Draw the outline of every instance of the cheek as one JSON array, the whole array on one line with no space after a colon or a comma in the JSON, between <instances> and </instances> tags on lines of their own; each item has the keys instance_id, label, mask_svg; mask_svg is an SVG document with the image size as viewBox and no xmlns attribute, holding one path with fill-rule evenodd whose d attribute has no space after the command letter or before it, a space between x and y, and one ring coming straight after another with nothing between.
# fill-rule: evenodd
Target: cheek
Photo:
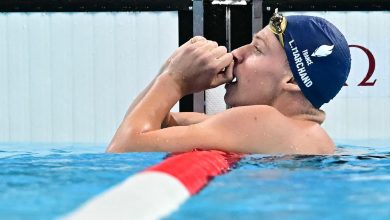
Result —
<instances>
[{"instance_id":1,"label":"cheek","mask_svg":"<svg viewBox=\"0 0 390 220\"><path fill-rule=\"evenodd\" d=\"M257 71L252 74L248 74L248 76L245 80L245 84L247 84L256 87L265 87L272 86L272 85L274 82L274 78L271 73L269 73L261 71Z\"/></svg>"},{"instance_id":2,"label":"cheek","mask_svg":"<svg viewBox=\"0 0 390 220\"><path fill-rule=\"evenodd\" d=\"M273 64L275 60L268 58L264 57L261 59L252 59L248 60L246 67L245 76L242 83L247 88L249 87L255 90L261 90L265 92L264 90L271 90L275 89L278 80L276 72L278 67Z\"/></svg>"}]
</instances>

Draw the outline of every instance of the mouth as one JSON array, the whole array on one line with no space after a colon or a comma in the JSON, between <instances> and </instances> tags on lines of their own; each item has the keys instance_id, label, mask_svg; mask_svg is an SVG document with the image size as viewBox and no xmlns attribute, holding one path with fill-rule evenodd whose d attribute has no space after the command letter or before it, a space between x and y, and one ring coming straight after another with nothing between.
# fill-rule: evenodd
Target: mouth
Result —
<instances>
[{"instance_id":1,"label":"mouth","mask_svg":"<svg viewBox=\"0 0 390 220\"><path fill-rule=\"evenodd\" d=\"M226 86L229 86L234 85L238 83L238 79L234 73L233 72L233 77L231 81L227 83L226 82Z\"/></svg>"}]
</instances>

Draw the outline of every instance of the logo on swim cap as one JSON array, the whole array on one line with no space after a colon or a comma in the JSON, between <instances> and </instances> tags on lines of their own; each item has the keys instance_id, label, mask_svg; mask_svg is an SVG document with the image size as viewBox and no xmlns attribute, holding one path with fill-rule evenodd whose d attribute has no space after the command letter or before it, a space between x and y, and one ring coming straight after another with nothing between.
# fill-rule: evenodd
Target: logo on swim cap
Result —
<instances>
[{"instance_id":1,"label":"logo on swim cap","mask_svg":"<svg viewBox=\"0 0 390 220\"><path fill-rule=\"evenodd\" d=\"M290 68L297 83L305 97L309 100L314 107L319 108L325 103L327 103L334 98L341 89L346 81L350 70L351 62L351 57L347 41L340 31L332 24L326 20L320 17L297 15L299 16L289 16L285 17L287 22L286 28L283 34L284 48L289 64Z\"/></svg>"},{"instance_id":2,"label":"logo on swim cap","mask_svg":"<svg viewBox=\"0 0 390 220\"><path fill-rule=\"evenodd\" d=\"M323 57L327 56L331 54L334 47L334 45L329 46L327 45L323 45L321 46L314 51L311 56L316 57Z\"/></svg>"}]
</instances>

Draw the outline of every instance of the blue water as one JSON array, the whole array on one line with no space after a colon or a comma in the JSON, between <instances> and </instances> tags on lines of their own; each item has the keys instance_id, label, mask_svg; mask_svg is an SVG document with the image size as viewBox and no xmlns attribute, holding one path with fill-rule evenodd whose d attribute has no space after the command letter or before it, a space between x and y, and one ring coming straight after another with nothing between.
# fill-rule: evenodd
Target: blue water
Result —
<instances>
[{"instance_id":1,"label":"blue water","mask_svg":"<svg viewBox=\"0 0 390 220\"><path fill-rule=\"evenodd\" d=\"M261 219L292 219L301 220L306 219L310 220L317 219L360 219L364 220L371 219L390 219L390 147L369 147L341 145L335 156L280 156L254 155L246 157L228 174L217 177L202 191L183 205L177 212L166 218L170 220L189 219L222 219L226 220Z\"/></svg>"},{"instance_id":2,"label":"blue water","mask_svg":"<svg viewBox=\"0 0 390 220\"><path fill-rule=\"evenodd\" d=\"M116 154L104 154L105 146L67 145L57 145L53 146L38 144L33 145L19 144L0 144L0 219L4 220L15 219L53 219L61 216L73 210L93 196L120 182L130 175L142 170L147 167L159 162L167 155L163 153L148 153Z\"/></svg>"},{"instance_id":3,"label":"blue water","mask_svg":"<svg viewBox=\"0 0 390 220\"><path fill-rule=\"evenodd\" d=\"M336 154L331 156L287 156L253 155L245 157L231 172L216 178L198 194L190 199L174 213L165 219L171 220L192 219L283 219L390 219L390 146L389 140L379 144L361 141L352 146L340 144ZM159 153L104 154L104 146L23 144L0 144L0 219L52 219L68 213L87 200L121 181L130 175L161 161L167 154Z\"/></svg>"}]
</instances>

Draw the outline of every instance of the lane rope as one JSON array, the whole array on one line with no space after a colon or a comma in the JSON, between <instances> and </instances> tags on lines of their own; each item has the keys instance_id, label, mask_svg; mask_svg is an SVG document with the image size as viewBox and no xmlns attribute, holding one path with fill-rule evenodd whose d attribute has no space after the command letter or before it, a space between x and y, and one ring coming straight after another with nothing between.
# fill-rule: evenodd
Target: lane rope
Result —
<instances>
[{"instance_id":1,"label":"lane rope","mask_svg":"<svg viewBox=\"0 0 390 220\"><path fill-rule=\"evenodd\" d=\"M214 177L226 172L238 161L243 157L240 154L228 153L220 151L206 151L194 150L194 151L172 155L160 163L132 176L128 177L126 180L88 201L75 211L64 217L64 219L141 219L139 220L159 219L170 214L174 211L191 196L198 192Z\"/></svg>"}]
</instances>

